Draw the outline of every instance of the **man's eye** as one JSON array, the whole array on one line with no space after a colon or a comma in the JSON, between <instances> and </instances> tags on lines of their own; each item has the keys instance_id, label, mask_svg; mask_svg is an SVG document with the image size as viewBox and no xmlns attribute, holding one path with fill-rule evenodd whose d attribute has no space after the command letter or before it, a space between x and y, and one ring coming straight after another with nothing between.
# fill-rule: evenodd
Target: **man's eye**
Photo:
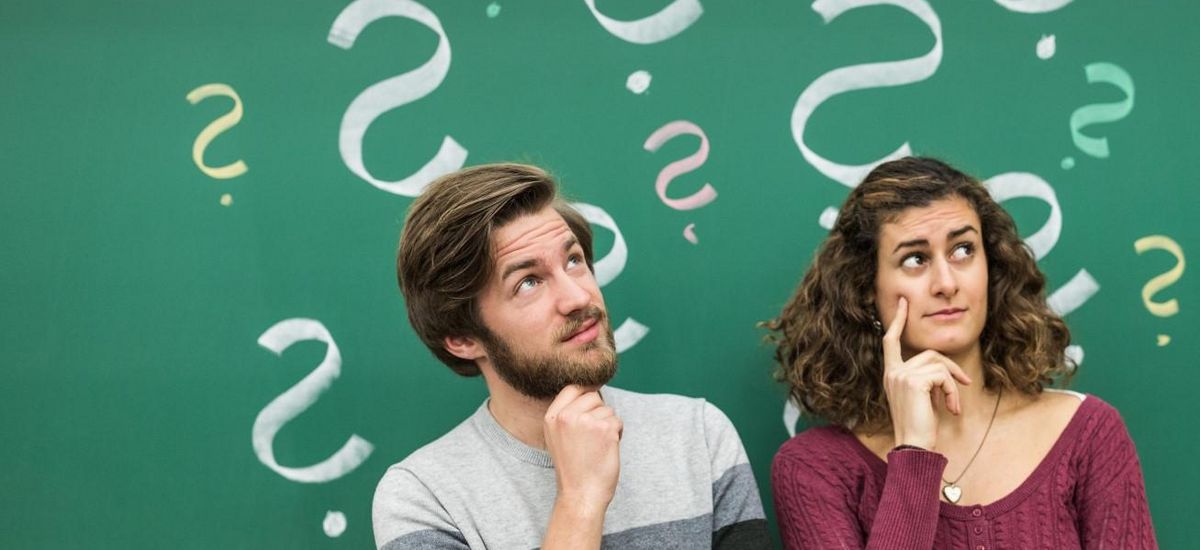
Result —
<instances>
[{"instance_id":1,"label":"man's eye","mask_svg":"<svg viewBox=\"0 0 1200 550\"><path fill-rule=\"evenodd\" d=\"M919 267L924 264L924 259L923 255L917 254L912 254L903 258L901 262L901 266L907 268L914 268Z\"/></svg>"},{"instance_id":2,"label":"man's eye","mask_svg":"<svg viewBox=\"0 0 1200 550\"><path fill-rule=\"evenodd\" d=\"M516 291L519 292L530 290L537 286L538 280L534 277L526 277L519 282L516 288Z\"/></svg>"},{"instance_id":3,"label":"man's eye","mask_svg":"<svg viewBox=\"0 0 1200 550\"><path fill-rule=\"evenodd\" d=\"M568 258L567 263L568 267L574 267L579 265L583 263L582 258L578 255L572 255Z\"/></svg>"}]
</instances>

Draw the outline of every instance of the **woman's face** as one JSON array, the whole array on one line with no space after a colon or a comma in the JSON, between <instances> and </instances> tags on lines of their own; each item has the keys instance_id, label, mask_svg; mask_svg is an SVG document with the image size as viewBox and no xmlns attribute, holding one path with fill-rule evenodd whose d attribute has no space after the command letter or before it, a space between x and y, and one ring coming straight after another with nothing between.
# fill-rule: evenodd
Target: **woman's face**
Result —
<instances>
[{"instance_id":1,"label":"woman's face","mask_svg":"<svg viewBox=\"0 0 1200 550\"><path fill-rule=\"evenodd\" d=\"M886 330L895 315L900 297L908 299L908 311L901 342L906 357L927 350L935 350L949 356L960 355L977 347L987 316L988 275L979 217L967 201L959 197L949 197L922 207L907 208L892 222L883 224L880 231L875 286L878 314Z\"/></svg>"}]
</instances>

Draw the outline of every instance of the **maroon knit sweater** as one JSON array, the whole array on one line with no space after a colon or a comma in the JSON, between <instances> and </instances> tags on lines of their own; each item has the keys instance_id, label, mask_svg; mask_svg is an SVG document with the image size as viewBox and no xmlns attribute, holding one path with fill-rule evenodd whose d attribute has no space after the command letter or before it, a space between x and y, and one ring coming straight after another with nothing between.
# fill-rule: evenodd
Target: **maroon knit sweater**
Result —
<instances>
[{"instance_id":1,"label":"maroon knit sweater","mask_svg":"<svg viewBox=\"0 0 1200 550\"><path fill-rule=\"evenodd\" d=\"M850 431L837 427L814 427L785 442L774 459L771 478L778 520L785 549L958 549L981 550L1031 549L1157 549L1138 456L1118 411L1094 396L1087 396L1051 450L1030 476L1012 493L988 505L958 506L939 501L941 479L947 460L936 452L913 450L890 451L886 463L861 444Z\"/></svg>"}]
</instances>

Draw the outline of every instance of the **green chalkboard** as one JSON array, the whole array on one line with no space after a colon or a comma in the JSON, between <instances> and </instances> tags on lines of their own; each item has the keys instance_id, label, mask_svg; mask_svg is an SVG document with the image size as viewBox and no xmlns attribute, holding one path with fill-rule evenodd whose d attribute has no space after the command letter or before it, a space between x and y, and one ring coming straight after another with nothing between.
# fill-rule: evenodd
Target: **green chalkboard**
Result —
<instances>
[{"instance_id":1,"label":"green chalkboard","mask_svg":"<svg viewBox=\"0 0 1200 550\"><path fill-rule=\"evenodd\" d=\"M480 380L458 378L431 356L408 327L395 279L394 252L405 210L430 177L459 166L506 160L537 163L557 173L571 199L591 206L607 277L604 292L615 323L630 321L616 385L633 390L703 396L723 408L741 432L767 502L769 459L788 435L783 388L771 380L771 353L755 324L778 313L827 230L823 227L861 170L900 150L944 158L994 185L1036 250L1084 360L1072 388L1100 395L1122 412L1141 454L1153 519L1164 548L1188 547L1187 526L1199 490L1196 387L1200 384L1196 275L1184 267L1200 236L1192 215L1200 199L1193 152L1199 144L1200 49L1194 27L1200 8L1182 0L1146 3L1070 0L571 1L459 0L53 2L6 0L0 8L0 156L0 344L5 364L0 385L0 548L361 548L372 544L369 502L384 469L468 416L486 395Z\"/></svg>"}]
</instances>

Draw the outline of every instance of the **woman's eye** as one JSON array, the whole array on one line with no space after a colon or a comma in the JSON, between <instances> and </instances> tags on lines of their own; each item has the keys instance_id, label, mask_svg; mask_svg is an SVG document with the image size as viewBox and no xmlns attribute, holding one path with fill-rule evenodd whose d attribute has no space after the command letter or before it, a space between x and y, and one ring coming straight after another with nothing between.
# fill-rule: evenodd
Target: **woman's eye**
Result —
<instances>
[{"instance_id":1,"label":"woman's eye","mask_svg":"<svg viewBox=\"0 0 1200 550\"><path fill-rule=\"evenodd\" d=\"M905 268L913 268L920 267L924 262L924 257L918 254L913 254L903 258L901 262L901 266Z\"/></svg>"},{"instance_id":2,"label":"woman's eye","mask_svg":"<svg viewBox=\"0 0 1200 550\"><path fill-rule=\"evenodd\" d=\"M952 252L952 258L955 260L960 260L965 259L973 255L974 249L974 245L969 243L964 243L955 247L955 248Z\"/></svg>"}]
</instances>

